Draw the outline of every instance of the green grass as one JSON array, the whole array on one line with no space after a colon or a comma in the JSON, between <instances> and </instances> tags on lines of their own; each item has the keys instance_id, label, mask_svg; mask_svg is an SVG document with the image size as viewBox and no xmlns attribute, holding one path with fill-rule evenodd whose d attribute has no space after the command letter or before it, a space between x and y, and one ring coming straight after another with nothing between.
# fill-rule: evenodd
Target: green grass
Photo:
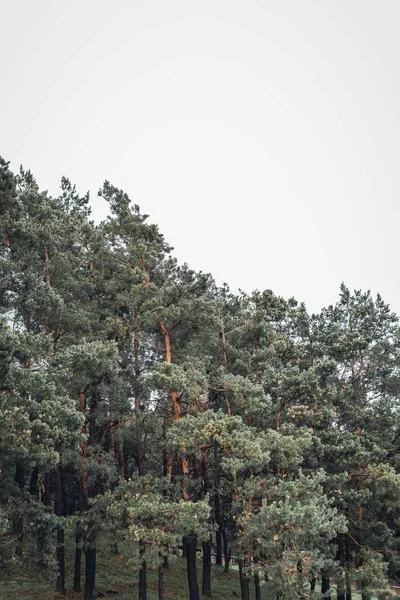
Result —
<instances>
[{"instance_id":1,"label":"green grass","mask_svg":"<svg viewBox=\"0 0 400 600\"><path fill-rule=\"evenodd\" d=\"M99 551L97 560L96 593L105 600L132 600L137 598L137 577L135 572L122 556L115 556ZM54 593L54 582L47 582L39 577L22 563L17 561L13 561L5 566L1 565L0 590L0 600L52 600L63 597ZM165 594L166 600L188 600L188 594L185 561L179 558L172 562L170 569L165 571ZM237 573L233 572L226 575L221 570L214 566L212 579L213 595L214 600L224 600L240 597L240 588ZM154 573L149 570L148 579L148 600L157 600L157 581ZM80 600L81 595L72 593L72 572L67 578L67 592L66 599L71 600ZM201 574L199 570L199 583L201 586Z\"/></svg>"},{"instance_id":2,"label":"green grass","mask_svg":"<svg viewBox=\"0 0 400 600\"><path fill-rule=\"evenodd\" d=\"M58 595L54 592L55 586L55 577L50 582L38 576L28 565L21 561L15 560L0 565L0 600L54 600L62 597L68 600L81 600L82 595L72 593L73 563L73 544L68 541L67 546L67 593L65 597ZM111 554L108 550L107 540L99 544L97 556L96 591L99 599L110 600L137 600L137 572L129 563L128 558L133 549L129 547L122 548L124 553L119 555ZM183 559L178 557L170 561L170 569L165 571L165 600L188 600L188 593L186 569L186 564ZM222 568L213 565L212 584L213 600L231 600L240 599L240 587L237 569L231 569L230 574L224 574ZM158 587L157 574L149 569L148 578L148 600L158 600ZM271 585L267 583L261 587L262 600L275 600L275 595ZM361 596L354 591L352 600L360 600ZM201 560L199 560L199 584L201 587ZM254 598L254 586L251 585L251 598ZM336 600L336 594L332 592L331 599ZM84 579L84 573L82 573L82 584Z\"/></svg>"}]
</instances>

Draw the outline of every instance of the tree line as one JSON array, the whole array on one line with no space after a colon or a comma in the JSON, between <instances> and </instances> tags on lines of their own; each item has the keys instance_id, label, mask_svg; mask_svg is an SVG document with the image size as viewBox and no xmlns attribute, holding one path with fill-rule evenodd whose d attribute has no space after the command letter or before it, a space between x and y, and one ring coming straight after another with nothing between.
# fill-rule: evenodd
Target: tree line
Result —
<instances>
[{"instance_id":1,"label":"tree line","mask_svg":"<svg viewBox=\"0 0 400 600\"><path fill-rule=\"evenodd\" d=\"M14 174L5 160L0 160L0 560L34 560L36 568L55 577L56 591L66 594L65 532L73 529L75 537L74 590L93 600L95 588L97 542L103 535L114 553L126 542L135 548L135 567L139 572L138 599L146 600L148 569L157 570L160 600L164 598L163 573L181 546L186 557L190 600L212 596L211 557L228 573L233 557L239 568L242 600L249 600L251 586L260 600L263 580L272 581L278 599L330 597L331 584L336 584L337 600L351 600L354 587L360 589L363 600L392 597L390 582L399 573L399 449L400 332L398 319L381 297L341 287L338 302L310 315L304 304L278 297L271 290L233 294L226 285L218 288L211 275L178 264L162 234L123 191L105 182L98 194L108 202L110 217L98 225L90 219L89 195L81 196L69 180L63 177L58 198L40 190L30 170ZM199 586L195 565L202 548L202 580Z\"/></svg>"}]
</instances>

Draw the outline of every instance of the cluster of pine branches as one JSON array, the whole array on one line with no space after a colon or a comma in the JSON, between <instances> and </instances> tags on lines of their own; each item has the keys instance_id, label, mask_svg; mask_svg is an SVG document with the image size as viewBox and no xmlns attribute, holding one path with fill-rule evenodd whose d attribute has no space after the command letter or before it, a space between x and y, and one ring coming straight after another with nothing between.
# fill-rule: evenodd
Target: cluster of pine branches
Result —
<instances>
[{"instance_id":1,"label":"cluster of pine branches","mask_svg":"<svg viewBox=\"0 0 400 600\"><path fill-rule=\"evenodd\" d=\"M338 303L312 315L294 299L285 300L268 291L234 295L227 286L217 287L211 276L177 263L157 226L151 225L125 193L106 182L98 193L109 203L110 217L98 225L90 219L89 196L81 197L69 180L62 178L60 195L56 198L39 189L29 170L13 174L4 160L0 163L0 561L33 559L38 569L55 575L57 591L65 594L65 530L74 528L76 543L74 590L91 600L95 594L96 542L102 534L110 541L110 551L117 552L123 539L135 546L140 600L145 600L147 569L158 569L160 596L163 600L163 572L181 545L187 557L190 600L199 600L196 561L202 548L202 595L212 596L211 557L228 571L233 561L239 565L242 600L248 600L250 580L254 578L258 600L263 579L271 581L279 599L316 597L329 597L329 586L336 585L338 600L351 600L353 587L361 589L363 599L392 597L390 582L398 573L400 499L399 452L400 329L397 317L379 297L341 287Z\"/></svg>"}]
</instances>

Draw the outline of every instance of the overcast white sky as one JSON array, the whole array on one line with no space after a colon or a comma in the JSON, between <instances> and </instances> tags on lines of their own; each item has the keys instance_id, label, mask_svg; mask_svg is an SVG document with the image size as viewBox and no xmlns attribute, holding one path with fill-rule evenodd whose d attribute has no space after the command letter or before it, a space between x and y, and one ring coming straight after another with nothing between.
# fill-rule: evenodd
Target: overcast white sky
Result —
<instances>
[{"instance_id":1,"label":"overcast white sky","mask_svg":"<svg viewBox=\"0 0 400 600\"><path fill-rule=\"evenodd\" d=\"M91 189L94 218L104 218L107 212L95 195L104 178L123 188L160 227L179 260L198 270L211 271L219 284L226 280L233 290L273 289L276 294L303 300L313 312L336 300L340 282L378 292L400 313L399 255L400 23L400 0L80 0L1 0L0 49L2 60L0 83L0 153L16 171L21 163L34 172L40 186L56 194L61 176L66 175L84 192Z\"/></svg>"}]
</instances>

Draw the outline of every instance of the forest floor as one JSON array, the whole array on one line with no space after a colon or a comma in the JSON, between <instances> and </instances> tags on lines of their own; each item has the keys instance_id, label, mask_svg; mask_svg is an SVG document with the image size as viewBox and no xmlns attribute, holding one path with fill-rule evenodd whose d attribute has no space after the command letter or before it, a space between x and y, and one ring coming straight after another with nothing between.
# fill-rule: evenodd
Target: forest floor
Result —
<instances>
[{"instance_id":1,"label":"forest floor","mask_svg":"<svg viewBox=\"0 0 400 600\"><path fill-rule=\"evenodd\" d=\"M54 579L50 582L40 577L26 563L16 560L0 564L0 600L81 600L84 595L72 592L73 556L72 551L67 553L67 595L63 596L54 592L55 584ZM125 556L112 554L100 547L97 554L96 597L103 600L137 600L137 573ZM171 561L169 569L165 571L165 600L188 600L188 592L185 559L177 558ZM240 587L237 569L231 569L230 574L224 574L221 568L213 565L212 584L213 600L240 600ZM158 596L157 574L149 569L148 578L148 600L157 600ZM269 584L264 584L261 589L262 600L275 600L275 595L272 588ZM201 587L201 561L199 561L199 584ZM353 592L353 600L360 600L358 593ZM254 590L252 589L250 598L254 598ZM334 592L331 600L337 600Z\"/></svg>"}]
</instances>

